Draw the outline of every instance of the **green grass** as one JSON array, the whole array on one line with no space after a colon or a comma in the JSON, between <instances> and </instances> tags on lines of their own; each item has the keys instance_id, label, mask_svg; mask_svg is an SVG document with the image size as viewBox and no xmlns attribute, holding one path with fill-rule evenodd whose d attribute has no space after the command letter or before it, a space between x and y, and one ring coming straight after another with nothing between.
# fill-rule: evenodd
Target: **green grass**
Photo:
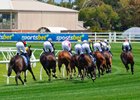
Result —
<instances>
[{"instance_id":1,"label":"green grass","mask_svg":"<svg viewBox=\"0 0 140 100\"><path fill-rule=\"evenodd\" d=\"M130 69L127 73L120 59L121 48L121 44L120 43L115 43L110 45L112 45L111 51L112 49L113 55L113 60L112 73L110 74L106 74L98 78L97 78L94 83L91 79L85 78L84 82L83 80L82 82L79 78L75 78L71 80L66 80L65 78L61 79L54 79L50 82L46 81L48 80L48 76L46 74L44 70L43 71L43 79L41 82L39 79L40 68L42 67L39 62L37 65L33 70L34 73L37 79L37 81L33 81L33 80L30 73L28 73L26 86L21 85L21 83L19 82L20 85L18 86L15 85L15 80L12 78L10 78L10 84L6 86L6 78L2 76L7 73L6 69L4 64L0 64L0 100L52 100L139 100L140 96L140 66L140 60L139 62L140 54L140 49L139 51L140 44L138 43L132 44L134 57L135 61L135 71L133 76L130 71ZM42 48L42 43L31 43L32 47L35 48ZM0 43L1 46L15 46L15 43ZM58 45L55 45L57 49L61 49L60 44L56 44ZM39 59L38 55L39 53L35 54L37 55ZM15 75L14 72L11 74Z\"/></svg>"}]
</instances>

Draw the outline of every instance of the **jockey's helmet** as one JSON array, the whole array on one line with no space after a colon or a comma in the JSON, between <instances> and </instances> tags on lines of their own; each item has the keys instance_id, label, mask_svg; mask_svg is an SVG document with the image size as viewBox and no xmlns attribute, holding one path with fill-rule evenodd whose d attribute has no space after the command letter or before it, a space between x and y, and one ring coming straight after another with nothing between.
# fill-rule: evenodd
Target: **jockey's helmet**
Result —
<instances>
[{"instance_id":1,"label":"jockey's helmet","mask_svg":"<svg viewBox=\"0 0 140 100\"><path fill-rule=\"evenodd\" d=\"M92 42L92 40L90 39L88 39L88 42Z\"/></svg>"},{"instance_id":2,"label":"jockey's helmet","mask_svg":"<svg viewBox=\"0 0 140 100\"><path fill-rule=\"evenodd\" d=\"M104 39L104 42L107 42L107 39Z\"/></svg>"},{"instance_id":3,"label":"jockey's helmet","mask_svg":"<svg viewBox=\"0 0 140 100\"><path fill-rule=\"evenodd\" d=\"M47 38L49 39L47 40L51 42L53 40L51 38Z\"/></svg>"},{"instance_id":4,"label":"jockey's helmet","mask_svg":"<svg viewBox=\"0 0 140 100\"><path fill-rule=\"evenodd\" d=\"M80 40L76 41L79 43L82 41Z\"/></svg>"},{"instance_id":5,"label":"jockey's helmet","mask_svg":"<svg viewBox=\"0 0 140 100\"><path fill-rule=\"evenodd\" d=\"M83 43L87 43L87 40L83 40Z\"/></svg>"},{"instance_id":6,"label":"jockey's helmet","mask_svg":"<svg viewBox=\"0 0 140 100\"><path fill-rule=\"evenodd\" d=\"M26 44L26 41L23 41L24 46L26 46L27 42Z\"/></svg>"}]
</instances>

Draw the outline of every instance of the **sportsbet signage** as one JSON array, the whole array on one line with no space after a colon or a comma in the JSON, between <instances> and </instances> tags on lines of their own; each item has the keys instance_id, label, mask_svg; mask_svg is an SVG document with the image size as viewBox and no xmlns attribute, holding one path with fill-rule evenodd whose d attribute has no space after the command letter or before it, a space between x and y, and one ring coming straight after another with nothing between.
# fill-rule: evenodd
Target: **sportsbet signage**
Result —
<instances>
[{"instance_id":1,"label":"sportsbet signage","mask_svg":"<svg viewBox=\"0 0 140 100\"><path fill-rule=\"evenodd\" d=\"M43 34L39 33L6 33L2 32L4 33L0 33L0 41L19 41L23 40L28 41L45 41L49 38L50 38L55 42L59 42L63 41L68 38L69 38L70 41L75 42L78 40L88 40L88 34L86 33L41 33Z\"/></svg>"}]
</instances>

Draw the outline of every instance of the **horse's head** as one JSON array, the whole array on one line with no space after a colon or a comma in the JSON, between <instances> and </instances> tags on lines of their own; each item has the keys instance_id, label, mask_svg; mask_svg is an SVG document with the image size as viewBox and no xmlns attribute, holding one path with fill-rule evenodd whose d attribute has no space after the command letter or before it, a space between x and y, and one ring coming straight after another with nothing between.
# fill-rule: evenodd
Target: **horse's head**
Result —
<instances>
[{"instance_id":1,"label":"horse's head","mask_svg":"<svg viewBox=\"0 0 140 100\"><path fill-rule=\"evenodd\" d=\"M32 53L32 52L31 48L30 50L31 46L30 44L27 48L26 46L26 50L29 57L31 57Z\"/></svg>"}]
</instances>

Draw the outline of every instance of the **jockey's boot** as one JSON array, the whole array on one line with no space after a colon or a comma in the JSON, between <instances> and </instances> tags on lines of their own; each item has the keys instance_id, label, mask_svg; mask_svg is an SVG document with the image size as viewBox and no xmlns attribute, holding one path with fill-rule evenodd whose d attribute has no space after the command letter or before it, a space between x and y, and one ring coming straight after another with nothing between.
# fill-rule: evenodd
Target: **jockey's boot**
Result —
<instances>
[{"instance_id":1,"label":"jockey's boot","mask_svg":"<svg viewBox=\"0 0 140 100\"><path fill-rule=\"evenodd\" d=\"M30 63L30 59L27 53L25 53L24 56L26 57L28 64Z\"/></svg>"},{"instance_id":2,"label":"jockey's boot","mask_svg":"<svg viewBox=\"0 0 140 100\"><path fill-rule=\"evenodd\" d=\"M94 64L95 62L96 64L96 59L94 54L90 53L90 56Z\"/></svg>"},{"instance_id":3,"label":"jockey's boot","mask_svg":"<svg viewBox=\"0 0 140 100\"><path fill-rule=\"evenodd\" d=\"M45 51L45 49L43 48L44 53Z\"/></svg>"},{"instance_id":4,"label":"jockey's boot","mask_svg":"<svg viewBox=\"0 0 140 100\"><path fill-rule=\"evenodd\" d=\"M112 57L114 55L112 53L109 49L109 53L111 54Z\"/></svg>"},{"instance_id":5,"label":"jockey's boot","mask_svg":"<svg viewBox=\"0 0 140 100\"><path fill-rule=\"evenodd\" d=\"M69 52L72 57L72 51L70 50Z\"/></svg>"}]
</instances>

